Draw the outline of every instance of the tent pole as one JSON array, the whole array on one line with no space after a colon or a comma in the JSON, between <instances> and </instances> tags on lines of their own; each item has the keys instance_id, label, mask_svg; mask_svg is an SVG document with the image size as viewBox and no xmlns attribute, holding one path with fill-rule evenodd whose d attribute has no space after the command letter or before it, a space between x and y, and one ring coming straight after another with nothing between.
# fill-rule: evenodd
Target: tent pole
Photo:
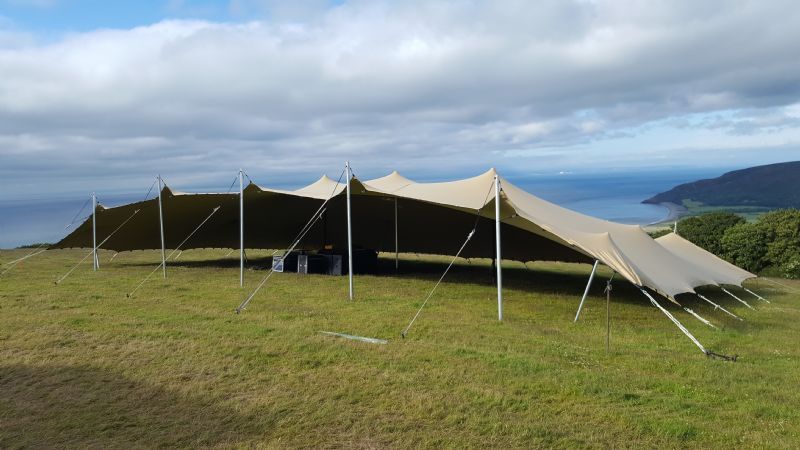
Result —
<instances>
[{"instance_id":1,"label":"tent pole","mask_svg":"<svg viewBox=\"0 0 800 450\"><path fill-rule=\"evenodd\" d=\"M244 213L243 190L243 172L241 168L239 170L239 184L240 190L239 194L240 206L240 271L240 287L243 287L244 271Z\"/></svg>"},{"instance_id":2,"label":"tent pole","mask_svg":"<svg viewBox=\"0 0 800 450\"><path fill-rule=\"evenodd\" d=\"M698 297L714 306L716 311L716 309L718 309L722 310L722 311L731 316L741 321L743 321L743 319L727 310L723 307L715 303L704 296L698 293L695 293Z\"/></svg>"},{"instance_id":3,"label":"tent pole","mask_svg":"<svg viewBox=\"0 0 800 450\"><path fill-rule=\"evenodd\" d=\"M750 304L735 295L720 285L720 289L727 294L746 306L750 309L755 310Z\"/></svg>"},{"instance_id":4,"label":"tent pole","mask_svg":"<svg viewBox=\"0 0 800 450\"><path fill-rule=\"evenodd\" d=\"M495 211L496 233L496 256L497 290L498 312L498 320L503 321L503 306L502 283L501 252L501 231L500 208L500 185L499 178L496 174L494 179L495 189Z\"/></svg>"},{"instance_id":5,"label":"tent pole","mask_svg":"<svg viewBox=\"0 0 800 450\"><path fill-rule=\"evenodd\" d=\"M347 179L346 192L347 219L348 247L348 267L349 289L349 299L354 300L353 271L352 242L351 208L351 183L352 173L348 161L346 164Z\"/></svg>"},{"instance_id":6,"label":"tent pole","mask_svg":"<svg viewBox=\"0 0 800 450\"><path fill-rule=\"evenodd\" d=\"M760 300L761 300L767 303L771 303L768 300L756 293L748 289L741 285L742 289L756 297Z\"/></svg>"},{"instance_id":7,"label":"tent pole","mask_svg":"<svg viewBox=\"0 0 800 450\"><path fill-rule=\"evenodd\" d=\"M607 305L606 323L607 327L606 342L606 352L608 353L610 350L610 297L612 288L611 283L611 279L607 283L606 292L607 302L606 307Z\"/></svg>"},{"instance_id":8,"label":"tent pole","mask_svg":"<svg viewBox=\"0 0 800 450\"><path fill-rule=\"evenodd\" d=\"M711 327L716 329L717 327L714 325L708 320L704 318L689 308L685 307L682 307L685 311L697 319L701 322Z\"/></svg>"},{"instance_id":9,"label":"tent pole","mask_svg":"<svg viewBox=\"0 0 800 450\"><path fill-rule=\"evenodd\" d=\"M157 176L158 180L158 196L159 216L161 247L162 266L162 270L163 278L166 278L166 267L165 244L164 224L163 215L162 198L163 182L160 174Z\"/></svg>"},{"instance_id":10,"label":"tent pole","mask_svg":"<svg viewBox=\"0 0 800 450\"><path fill-rule=\"evenodd\" d=\"M395 227L395 268L397 272L399 269L399 250L398 227L398 200L396 196L394 199Z\"/></svg>"},{"instance_id":11,"label":"tent pole","mask_svg":"<svg viewBox=\"0 0 800 450\"><path fill-rule=\"evenodd\" d=\"M93 270L96 271L99 269L99 261L97 255L96 225L96 218L97 202L96 195L93 191L92 196L92 203L93 207L92 218L92 223L93 245Z\"/></svg>"},{"instance_id":12,"label":"tent pole","mask_svg":"<svg viewBox=\"0 0 800 450\"><path fill-rule=\"evenodd\" d=\"M641 286L637 286L644 295L649 299L652 304L656 307L665 315L688 337L702 352L708 356L710 353L676 318L663 307Z\"/></svg>"},{"instance_id":13,"label":"tent pole","mask_svg":"<svg viewBox=\"0 0 800 450\"><path fill-rule=\"evenodd\" d=\"M591 271L590 276L581 300L574 321L576 323L578 319L586 298L590 289L592 282L596 272L597 267L599 263L599 260L595 260Z\"/></svg>"}]
</instances>

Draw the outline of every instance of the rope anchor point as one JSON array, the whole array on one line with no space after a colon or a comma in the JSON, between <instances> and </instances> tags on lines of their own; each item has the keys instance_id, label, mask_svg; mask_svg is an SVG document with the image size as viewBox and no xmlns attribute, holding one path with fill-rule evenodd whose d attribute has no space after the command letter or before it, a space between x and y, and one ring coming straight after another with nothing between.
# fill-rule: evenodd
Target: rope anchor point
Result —
<instances>
[{"instance_id":1,"label":"rope anchor point","mask_svg":"<svg viewBox=\"0 0 800 450\"><path fill-rule=\"evenodd\" d=\"M738 355L732 355L732 356L716 353L710 350L706 350L706 356L710 358L715 359L714 358L723 360L725 361L736 362L738 358Z\"/></svg>"}]
</instances>

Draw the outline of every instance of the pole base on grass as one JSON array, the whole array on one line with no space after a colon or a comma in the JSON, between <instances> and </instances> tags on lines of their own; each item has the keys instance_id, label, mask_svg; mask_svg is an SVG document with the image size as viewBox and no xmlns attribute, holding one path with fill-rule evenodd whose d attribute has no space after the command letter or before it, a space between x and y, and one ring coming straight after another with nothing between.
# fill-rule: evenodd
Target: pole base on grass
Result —
<instances>
[{"instance_id":1,"label":"pole base on grass","mask_svg":"<svg viewBox=\"0 0 800 450\"><path fill-rule=\"evenodd\" d=\"M712 358L723 359L721 360L727 361L736 362L738 358L738 355L728 356L730 355L719 354L709 350L707 350L706 353L707 357Z\"/></svg>"}]
</instances>

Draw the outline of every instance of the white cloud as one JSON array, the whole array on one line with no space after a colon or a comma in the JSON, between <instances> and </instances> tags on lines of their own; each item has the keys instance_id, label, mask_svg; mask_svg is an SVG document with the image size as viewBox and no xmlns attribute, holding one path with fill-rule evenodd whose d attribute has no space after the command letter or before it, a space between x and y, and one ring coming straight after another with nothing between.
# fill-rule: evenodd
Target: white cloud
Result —
<instances>
[{"instance_id":1,"label":"white cloud","mask_svg":"<svg viewBox=\"0 0 800 450\"><path fill-rule=\"evenodd\" d=\"M549 149L559 148L565 159L594 164L601 158L569 156L569 152L592 152L590 143L619 138L671 118L728 134L773 132L780 127L787 144L800 124L781 108L800 99L800 16L792 2L616 2L612 1L404 2L352 2L329 9L322 1L284 9L285 2L237 1L229 7L243 11L261 8L269 19L245 23L217 23L202 21L169 21L127 30L104 30L68 35L53 43L37 45L30 39L5 39L0 25L0 149L5 177L29 176L35 159L63 178L94 176L99 169L144 174L166 166L186 180L256 165L277 176L277 166L308 173L336 166L347 157L368 170L423 165L452 173L497 164L497 155L505 155L513 168L515 155L542 154L549 161L560 161ZM739 113L722 121L685 119L721 111ZM601 161L614 165L613 154Z\"/></svg>"}]
</instances>

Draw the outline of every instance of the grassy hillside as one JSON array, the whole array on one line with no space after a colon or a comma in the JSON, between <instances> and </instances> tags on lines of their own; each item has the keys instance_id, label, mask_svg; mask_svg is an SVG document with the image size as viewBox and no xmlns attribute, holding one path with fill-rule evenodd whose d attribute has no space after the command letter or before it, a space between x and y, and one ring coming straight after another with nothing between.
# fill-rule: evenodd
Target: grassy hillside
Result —
<instances>
[{"instance_id":1,"label":"grassy hillside","mask_svg":"<svg viewBox=\"0 0 800 450\"><path fill-rule=\"evenodd\" d=\"M697 181L680 185L668 191L656 195L642 202L656 204L668 202L686 206L691 210L693 206L720 207L746 207L766 210L778 208L800 208L800 161L760 166L729 172L717 178Z\"/></svg>"},{"instance_id":2,"label":"grassy hillside","mask_svg":"<svg viewBox=\"0 0 800 450\"><path fill-rule=\"evenodd\" d=\"M721 328L712 330L676 308L669 307L708 348L741 356L736 364L707 359L666 318L625 282L615 282L613 291L611 353L605 353L604 269L577 325L571 322L590 267L566 264L515 264L505 271L506 321L498 324L494 289L486 261L459 264L439 289L405 340L398 337L443 269L442 259L404 256L400 276L359 276L356 280L358 302L346 302L347 278L276 274L242 315L232 314L245 292L238 287L238 260L213 250L185 252L170 270L168 280L152 279L132 299L125 296L155 265L157 252L122 253L109 263L110 253L102 253L102 271L93 273L88 262L58 287L52 283L85 254L80 250L51 251L25 262L0 278L0 448L272 447L448 447L795 448L800 444L800 391L793 388L800 377L799 297L762 284L752 287L773 301L752 312L712 288L705 293L747 319L741 323L694 301L687 304ZM390 339L385 346L323 336L323 330ZM0 262L24 255L24 250L0 251ZM263 271L247 271L246 285L254 287ZM394 272L392 260L380 261L386 272Z\"/></svg>"}]
</instances>

